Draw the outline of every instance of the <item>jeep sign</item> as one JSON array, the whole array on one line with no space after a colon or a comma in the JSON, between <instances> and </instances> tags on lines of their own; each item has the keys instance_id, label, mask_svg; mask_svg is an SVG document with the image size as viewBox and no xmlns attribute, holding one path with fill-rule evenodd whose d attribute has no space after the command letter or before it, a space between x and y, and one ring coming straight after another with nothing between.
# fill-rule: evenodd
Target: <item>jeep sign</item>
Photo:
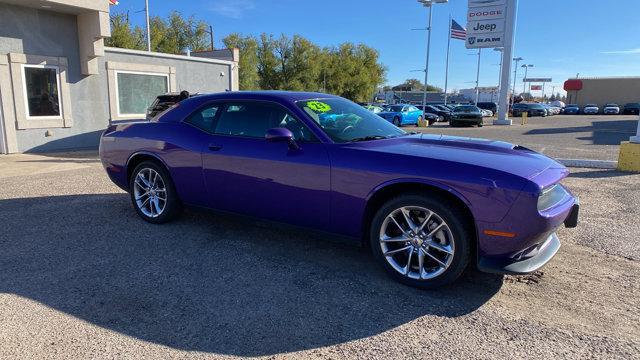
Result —
<instances>
[{"instance_id":1,"label":"jeep sign","mask_svg":"<svg viewBox=\"0 0 640 360\"><path fill-rule=\"evenodd\" d=\"M475 21L467 23L467 31L472 34L491 33L500 33L504 32L504 20L501 19L497 20Z\"/></svg>"},{"instance_id":2,"label":"jeep sign","mask_svg":"<svg viewBox=\"0 0 640 360\"><path fill-rule=\"evenodd\" d=\"M485 48L502 47L504 42L504 33L498 33L494 34L493 33L489 34L481 34L467 35L466 48Z\"/></svg>"}]
</instances>

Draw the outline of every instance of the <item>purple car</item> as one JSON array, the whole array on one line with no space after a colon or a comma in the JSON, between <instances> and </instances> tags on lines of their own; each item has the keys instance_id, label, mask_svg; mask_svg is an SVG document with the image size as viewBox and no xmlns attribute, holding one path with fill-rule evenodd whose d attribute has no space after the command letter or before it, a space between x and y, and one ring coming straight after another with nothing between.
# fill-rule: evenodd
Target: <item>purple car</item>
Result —
<instances>
[{"instance_id":1,"label":"purple car","mask_svg":"<svg viewBox=\"0 0 640 360\"><path fill-rule=\"evenodd\" d=\"M358 105L340 97L317 93L277 92L226 92L185 99L149 121L132 121L110 125L101 137L100 156L107 173L113 182L130 193L132 203L139 216L150 223L162 223L175 219L186 205L240 214L332 234L370 246L375 258L394 277L405 284L422 288L431 288L454 282L470 264L483 271L506 274L524 274L534 271L550 261L561 246L555 231L559 226L576 227L578 215L578 200L559 182L569 174L565 167L551 159L523 147L499 141L410 133L404 131Z\"/></svg>"}]
</instances>

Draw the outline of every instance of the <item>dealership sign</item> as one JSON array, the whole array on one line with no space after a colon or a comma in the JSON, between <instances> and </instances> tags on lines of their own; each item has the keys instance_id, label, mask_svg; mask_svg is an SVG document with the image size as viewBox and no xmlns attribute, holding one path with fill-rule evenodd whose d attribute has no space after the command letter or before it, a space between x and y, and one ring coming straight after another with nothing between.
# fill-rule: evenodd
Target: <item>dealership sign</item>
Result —
<instances>
[{"instance_id":1,"label":"dealership sign","mask_svg":"<svg viewBox=\"0 0 640 360\"><path fill-rule=\"evenodd\" d=\"M542 82L546 83L548 82L552 82L552 78L525 78L524 77L523 82L532 83L538 83Z\"/></svg>"},{"instance_id":2,"label":"dealership sign","mask_svg":"<svg viewBox=\"0 0 640 360\"><path fill-rule=\"evenodd\" d=\"M483 48L504 47L506 7L506 0L468 0L467 21L467 35L466 48Z\"/></svg>"}]
</instances>

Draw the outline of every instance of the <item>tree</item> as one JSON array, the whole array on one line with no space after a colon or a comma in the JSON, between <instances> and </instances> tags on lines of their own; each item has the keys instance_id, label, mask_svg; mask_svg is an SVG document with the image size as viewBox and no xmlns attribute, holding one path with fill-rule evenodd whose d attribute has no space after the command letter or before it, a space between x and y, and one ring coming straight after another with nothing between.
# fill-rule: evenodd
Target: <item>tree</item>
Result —
<instances>
[{"instance_id":1,"label":"tree","mask_svg":"<svg viewBox=\"0 0 640 360\"><path fill-rule=\"evenodd\" d=\"M397 91L424 91L424 84L417 79L406 79L403 83L396 86L392 87L392 90ZM432 85L427 85L427 91L440 92L444 91L440 88Z\"/></svg>"},{"instance_id":2,"label":"tree","mask_svg":"<svg viewBox=\"0 0 640 360\"><path fill-rule=\"evenodd\" d=\"M192 16L188 18L184 18L179 12L173 11L166 20L158 16L154 16L150 20L151 44L151 49L158 52L176 54L182 53L185 49L189 49L193 51L201 51L209 48L209 39L206 32L207 28L207 24L202 21L198 21ZM107 40L107 46L141 50L146 49L146 35L144 30L138 26L132 28L127 15L123 14L115 14L111 16L111 38Z\"/></svg>"},{"instance_id":3,"label":"tree","mask_svg":"<svg viewBox=\"0 0 640 360\"><path fill-rule=\"evenodd\" d=\"M258 41L252 36L243 36L237 33L233 33L224 38L223 42L226 48L238 48L240 53L239 64L239 88L242 90L255 90L260 88L259 83L260 79L257 71L258 57L257 53L258 47Z\"/></svg>"},{"instance_id":4,"label":"tree","mask_svg":"<svg viewBox=\"0 0 640 360\"><path fill-rule=\"evenodd\" d=\"M135 31L139 28L133 29L132 28L127 14L122 13L113 15L110 17L111 29L111 37L106 40L106 46L131 49L136 49L140 50L144 49L144 35L139 31Z\"/></svg>"}]
</instances>

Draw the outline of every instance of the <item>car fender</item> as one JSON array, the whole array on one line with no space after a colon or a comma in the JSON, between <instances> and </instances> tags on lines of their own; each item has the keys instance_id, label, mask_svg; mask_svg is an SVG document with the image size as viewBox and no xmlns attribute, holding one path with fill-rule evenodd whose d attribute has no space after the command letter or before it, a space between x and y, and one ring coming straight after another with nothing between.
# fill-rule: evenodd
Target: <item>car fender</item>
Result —
<instances>
[{"instance_id":1,"label":"car fender","mask_svg":"<svg viewBox=\"0 0 640 360\"><path fill-rule=\"evenodd\" d=\"M391 186L404 183L409 184L418 184L430 186L435 187L446 192L450 193L455 196L464 203L467 207L471 208L471 202L462 194L453 188L445 184L435 181L419 178L399 178L384 182L380 184L375 187L370 191L365 199L365 203L368 203L375 194L389 186Z\"/></svg>"}]
</instances>

